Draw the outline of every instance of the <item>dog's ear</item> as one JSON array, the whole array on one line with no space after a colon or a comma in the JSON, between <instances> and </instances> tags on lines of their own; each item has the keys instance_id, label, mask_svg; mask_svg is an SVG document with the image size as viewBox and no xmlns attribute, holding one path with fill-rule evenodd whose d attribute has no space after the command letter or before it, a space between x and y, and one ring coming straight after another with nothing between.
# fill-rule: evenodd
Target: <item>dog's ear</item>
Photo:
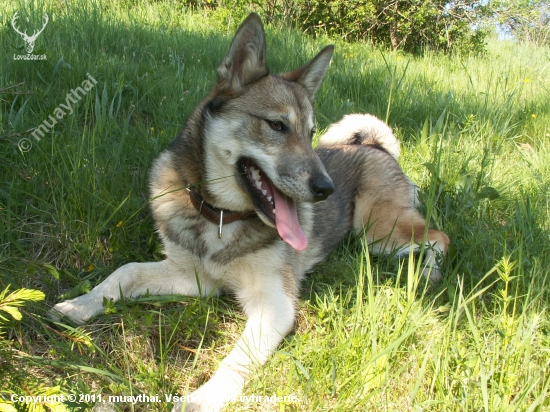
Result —
<instances>
[{"instance_id":1,"label":"dog's ear","mask_svg":"<svg viewBox=\"0 0 550 412\"><path fill-rule=\"evenodd\" d=\"M245 20L239 28L231 44L230 49L218 69L218 87L221 89L231 89L235 91L268 74L265 64L265 36L263 26L260 17L256 14L252 12Z\"/></svg>"},{"instance_id":2,"label":"dog's ear","mask_svg":"<svg viewBox=\"0 0 550 412\"><path fill-rule=\"evenodd\" d=\"M334 45L329 45L324 48L308 63L300 68L290 72L281 74L282 77L290 81L296 82L305 88L311 101L313 101L315 95L321 83L327 72L332 56L334 49Z\"/></svg>"}]
</instances>

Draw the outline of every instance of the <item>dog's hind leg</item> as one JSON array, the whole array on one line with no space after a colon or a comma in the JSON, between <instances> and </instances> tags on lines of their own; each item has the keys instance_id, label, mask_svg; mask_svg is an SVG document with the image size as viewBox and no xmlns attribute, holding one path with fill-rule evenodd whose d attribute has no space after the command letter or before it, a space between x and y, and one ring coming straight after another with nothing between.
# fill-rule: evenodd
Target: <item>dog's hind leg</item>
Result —
<instances>
[{"instance_id":1,"label":"dog's hind leg","mask_svg":"<svg viewBox=\"0 0 550 412\"><path fill-rule=\"evenodd\" d=\"M58 320L61 314L80 324L85 322L102 311L104 298L116 301L123 297L127 298L136 297L148 293L152 295L180 294L194 296L206 296L214 291L215 285L201 279L200 285L193 270L185 271L169 259L159 262L129 263L119 268L87 294L79 297L56 304L50 312L50 317Z\"/></svg>"},{"instance_id":2,"label":"dog's hind leg","mask_svg":"<svg viewBox=\"0 0 550 412\"><path fill-rule=\"evenodd\" d=\"M450 242L449 237L444 232L435 230L428 230L428 232L425 244L424 255L424 265L421 272L423 276L427 278L433 283L441 281L442 277L438 260L447 253L447 249ZM425 241L424 240L424 232L422 232L422 236L414 236L418 243Z\"/></svg>"},{"instance_id":3,"label":"dog's hind leg","mask_svg":"<svg viewBox=\"0 0 550 412\"><path fill-rule=\"evenodd\" d=\"M442 277L440 269L439 259L447 253L447 249L450 242L449 238L444 232L430 229L426 232L426 223L423 217L415 210L418 215L414 221L398 221L396 229L402 243L405 239L409 239L409 246L398 248L398 256L407 256L410 252L412 247L415 252L419 252L423 244L424 247L424 260L421 271L421 274L433 283L437 283L441 281ZM414 241L414 245L410 244Z\"/></svg>"},{"instance_id":4,"label":"dog's hind leg","mask_svg":"<svg viewBox=\"0 0 550 412\"><path fill-rule=\"evenodd\" d=\"M393 202L388 202L381 208L369 209L370 213L366 220L374 223L367 225L366 237L371 249L375 253L391 253L397 251L398 256L405 256L409 254L412 246L415 252L420 250L421 245L424 245L424 260L421 274L429 279L433 284L441 281L441 274L438 259L447 252L447 248L450 241L447 235L443 231L428 230L426 234L427 223L423 216L414 207L406 205L397 205ZM356 223L355 228L359 233L363 226Z\"/></svg>"}]
</instances>

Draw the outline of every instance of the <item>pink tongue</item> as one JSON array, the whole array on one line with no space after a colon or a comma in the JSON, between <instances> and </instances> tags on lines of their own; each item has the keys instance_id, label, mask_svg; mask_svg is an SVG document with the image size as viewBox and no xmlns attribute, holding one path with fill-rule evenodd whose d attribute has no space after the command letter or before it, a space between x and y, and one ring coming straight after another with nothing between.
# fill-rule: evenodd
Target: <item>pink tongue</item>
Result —
<instances>
[{"instance_id":1,"label":"pink tongue","mask_svg":"<svg viewBox=\"0 0 550 412\"><path fill-rule=\"evenodd\" d=\"M276 213L275 212L276 226L280 237L297 251L302 251L306 249L308 245L308 241L299 223L295 204L293 199L289 198L273 187L274 198Z\"/></svg>"}]
</instances>

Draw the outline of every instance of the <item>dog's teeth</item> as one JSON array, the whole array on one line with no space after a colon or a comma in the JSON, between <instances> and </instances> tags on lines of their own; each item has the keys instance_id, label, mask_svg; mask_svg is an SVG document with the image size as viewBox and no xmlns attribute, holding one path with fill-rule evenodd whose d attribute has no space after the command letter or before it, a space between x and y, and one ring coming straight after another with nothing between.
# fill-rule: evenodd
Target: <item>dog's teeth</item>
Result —
<instances>
[{"instance_id":1,"label":"dog's teeth","mask_svg":"<svg viewBox=\"0 0 550 412\"><path fill-rule=\"evenodd\" d=\"M267 199L270 203L272 200L272 196L268 195L267 194Z\"/></svg>"},{"instance_id":2,"label":"dog's teeth","mask_svg":"<svg viewBox=\"0 0 550 412\"><path fill-rule=\"evenodd\" d=\"M276 212L276 210L274 207L273 209L273 214L277 213Z\"/></svg>"},{"instance_id":3,"label":"dog's teeth","mask_svg":"<svg viewBox=\"0 0 550 412\"><path fill-rule=\"evenodd\" d=\"M255 182L255 186L256 186L258 190L262 190L262 188L261 181L257 180Z\"/></svg>"},{"instance_id":4,"label":"dog's teeth","mask_svg":"<svg viewBox=\"0 0 550 412\"><path fill-rule=\"evenodd\" d=\"M255 181L260 181L260 171L257 169L252 169L252 176Z\"/></svg>"},{"instance_id":5,"label":"dog's teeth","mask_svg":"<svg viewBox=\"0 0 550 412\"><path fill-rule=\"evenodd\" d=\"M267 190L262 190L262 193L265 197L267 194Z\"/></svg>"}]
</instances>

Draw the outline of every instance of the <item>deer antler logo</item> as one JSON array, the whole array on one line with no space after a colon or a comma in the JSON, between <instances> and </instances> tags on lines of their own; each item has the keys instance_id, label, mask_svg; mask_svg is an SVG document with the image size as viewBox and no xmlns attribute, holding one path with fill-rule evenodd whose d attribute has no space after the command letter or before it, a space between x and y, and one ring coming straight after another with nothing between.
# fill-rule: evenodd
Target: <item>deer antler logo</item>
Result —
<instances>
[{"instance_id":1,"label":"deer antler logo","mask_svg":"<svg viewBox=\"0 0 550 412\"><path fill-rule=\"evenodd\" d=\"M35 41L39 34L43 31L47 24L49 20L48 16L45 12L44 17L44 24L40 30L35 30L31 37L26 32L22 32L16 28L16 21L19 17L17 12L15 12L12 19L11 23L13 28L17 33L21 35L26 43L26 49L28 54L31 54L33 52L34 46Z\"/></svg>"}]
</instances>

